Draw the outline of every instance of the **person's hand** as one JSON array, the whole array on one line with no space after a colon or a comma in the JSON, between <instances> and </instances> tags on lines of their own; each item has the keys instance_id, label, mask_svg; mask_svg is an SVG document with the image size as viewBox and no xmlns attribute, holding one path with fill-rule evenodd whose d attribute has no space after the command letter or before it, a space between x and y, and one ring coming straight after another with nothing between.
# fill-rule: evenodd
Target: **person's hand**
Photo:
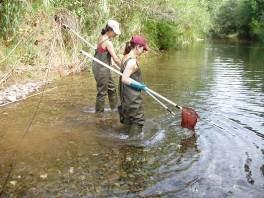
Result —
<instances>
[{"instance_id":1,"label":"person's hand","mask_svg":"<svg viewBox=\"0 0 264 198\"><path fill-rule=\"evenodd\" d=\"M137 91L141 91L144 90L145 91L147 87L146 86L145 84L137 82L137 81L132 80L132 81L129 85L131 88Z\"/></svg>"}]
</instances>

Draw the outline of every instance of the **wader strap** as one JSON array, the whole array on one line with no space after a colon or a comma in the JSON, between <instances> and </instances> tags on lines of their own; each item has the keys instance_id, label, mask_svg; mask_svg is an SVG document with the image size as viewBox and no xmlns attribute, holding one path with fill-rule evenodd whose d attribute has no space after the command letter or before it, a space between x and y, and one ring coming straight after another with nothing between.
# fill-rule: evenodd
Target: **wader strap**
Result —
<instances>
[{"instance_id":1,"label":"wader strap","mask_svg":"<svg viewBox=\"0 0 264 198\"><path fill-rule=\"evenodd\" d=\"M129 60L133 59L135 58L130 57L122 64L123 68L122 66L122 73L124 71ZM136 64L138 68L139 69L140 69L138 63L137 65L137 61L136 60Z\"/></svg>"},{"instance_id":2,"label":"wader strap","mask_svg":"<svg viewBox=\"0 0 264 198\"><path fill-rule=\"evenodd\" d=\"M110 39L108 38L104 40L100 42L99 42L97 46L99 46L106 41Z\"/></svg>"}]
</instances>

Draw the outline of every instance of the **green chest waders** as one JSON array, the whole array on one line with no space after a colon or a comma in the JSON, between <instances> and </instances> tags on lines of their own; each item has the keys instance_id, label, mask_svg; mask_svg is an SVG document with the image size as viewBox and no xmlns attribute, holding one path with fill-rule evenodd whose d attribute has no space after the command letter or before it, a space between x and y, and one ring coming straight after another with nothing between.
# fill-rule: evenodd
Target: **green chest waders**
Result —
<instances>
[{"instance_id":1,"label":"green chest waders","mask_svg":"<svg viewBox=\"0 0 264 198\"><path fill-rule=\"evenodd\" d=\"M98 63L94 61L93 64L92 70L96 81L97 94L96 99L95 111L98 112L104 112L105 100L106 95L108 95L109 103L111 109L113 110L117 108L117 95L115 85L111 75L111 73L109 69L104 67ZM111 56L109 52L107 51L101 53L96 50L94 57L107 64L108 65L112 64L111 63Z\"/></svg>"},{"instance_id":2,"label":"green chest waders","mask_svg":"<svg viewBox=\"0 0 264 198\"><path fill-rule=\"evenodd\" d=\"M120 100L121 104L118 108L120 116L120 122L125 125L124 126L129 134L130 135L132 135L140 133L144 124L144 117L143 102L141 92L133 89L127 85L121 82L121 78L120 76L119 84ZM131 78L139 82L142 82L141 72L139 68L137 71L133 73L130 77ZM125 69L127 62L132 58L129 58L129 59L125 61L121 68L121 73L122 71L122 74Z\"/></svg>"}]
</instances>

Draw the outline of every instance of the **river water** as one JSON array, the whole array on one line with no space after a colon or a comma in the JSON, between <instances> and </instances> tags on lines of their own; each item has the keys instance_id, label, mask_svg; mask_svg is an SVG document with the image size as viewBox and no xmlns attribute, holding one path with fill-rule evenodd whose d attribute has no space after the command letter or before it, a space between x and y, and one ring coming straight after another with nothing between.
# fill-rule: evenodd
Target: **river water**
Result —
<instances>
[{"instance_id":1,"label":"river water","mask_svg":"<svg viewBox=\"0 0 264 198\"><path fill-rule=\"evenodd\" d=\"M0 110L0 197L241 197L264 197L264 47L256 45L216 42L214 43L199 43L186 49L167 52L161 55L152 54L147 58L142 57L141 64L144 81L152 89L181 105L194 108L199 114L200 118L196 127L195 134L180 127L180 112L174 108L176 116L172 116L151 98L144 93L144 107L146 119L143 139L131 139L123 134L117 113L107 110L103 115L95 114L93 108L96 92L92 73L88 71L78 75L67 77L53 84L54 90Z\"/></svg>"}]
</instances>

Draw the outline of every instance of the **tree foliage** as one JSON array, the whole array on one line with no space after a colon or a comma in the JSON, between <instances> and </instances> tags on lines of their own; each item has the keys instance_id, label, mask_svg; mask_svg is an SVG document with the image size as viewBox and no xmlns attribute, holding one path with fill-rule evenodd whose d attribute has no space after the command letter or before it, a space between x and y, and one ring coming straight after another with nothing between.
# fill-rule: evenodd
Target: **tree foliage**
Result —
<instances>
[{"instance_id":1,"label":"tree foliage","mask_svg":"<svg viewBox=\"0 0 264 198\"><path fill-rule=\"evenodd\" d=\"M264 41L264 0L225 0L227 1L221 0L217 7L217 8L211 10L212 19L214 24L212 30L215 35L220 36L227 36L228 34L232 34L237 33L240 38L247 39L255 39Z\"/></svg>"},{"instance_id":2,"label":"tree foliage","mask_svg":"<svg viewBox=\"0 0 264 198\"><path fill-rule=\"evenodd\" d=\"M224 37L230 34L238 34L240 38L264 40L264 0L166 0L103 0L11 0L0 0L0 37L6 40L13 38L16 34L25 12L29 12L28 7L31 7L33 10L44 11L48 14L54 13L56 9L64 9L70 11L77 17L86 36L97 38L99 32L109 18L116 18L122 25L123 34L118 39L123 42L128 39L133 34L145 34L153 46L160 49L165 49L178 47L191 42L199 38L206 37L210 32L217 36Z\"/></svg>"}]
</instances>

